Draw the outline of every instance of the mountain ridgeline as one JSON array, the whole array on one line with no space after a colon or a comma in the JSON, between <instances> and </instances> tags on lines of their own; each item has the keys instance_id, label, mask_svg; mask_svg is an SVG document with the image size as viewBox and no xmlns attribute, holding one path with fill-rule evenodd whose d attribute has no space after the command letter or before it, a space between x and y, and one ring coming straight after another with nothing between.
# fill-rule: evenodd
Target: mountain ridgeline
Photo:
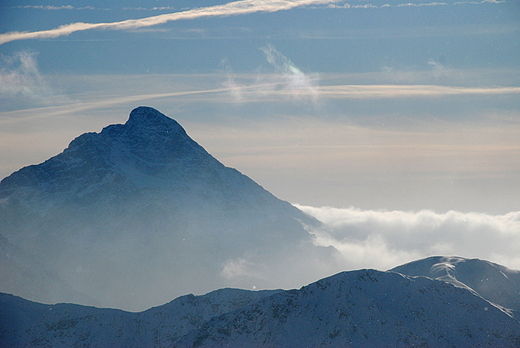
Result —
<instances>
[{"instance_id":1,"label":"mountain ridgeline","mask_svg":"<svg viewBox=\"0 0 520 348\"><path fill-rule=\"evenodd\" d=\"M507 309L466 288L444 281L421 276L413 277L390 271L359 270L339 273L295 290L254 291L233 289L221 289L202 296L185 295L166 304L138 313L68 304L46 305L31 302L12 295L0 294L0 346L13 347L177 347L181 348L196 347L389 347L518 347L520 343L520 324ZM459 273L463 277L473 273L478 279L486 276L481 267L490 263L479 260L464 260L476 266ZM425 264L428 260L416 261Z\"/></svg>"},{"instance_id":2,"label":"mountain ridgeline","mask_svg":"<svg viewBox=\"0 0 520 348\"><path fill-rule=\"evenodd\" d=\"M389 271L397 272L411 276L422 276L447 282L459 287L464 288L496 304L512 311L517 319L520 312L520 271L510 269L504 266L487 261L476 259L470 259L458 257L450 257L435 256L415 261L394 268Z\"/></svg>"},{"instance_id":3,"label":"mountain ridgeline","mask_svg":"<svg viewBox=\"0 0 520 348\"><path fill-rule=\"evenodd\" d=\"M204 293L217 288L229 286L247 288L294 287L316 279L320 260L331 258L334 250L313 246L311 235L304 229L304 225L317 226L319 222L287 203L278 199L243 174L222 164L195 142L176 121L149 107L138 107L132 111L127 123L107 126L99 133L86 133L73 140L63 152L40 164L23 168L0 181L0 234L37 261L41 268L55 273L69 286L92 298L95 302L78 302L132 310L142 310L187 293ZM48 303L78 301L74 294L64 297L48 296L35 289L29 299ZM31 293L25 281L16 292L17 280L3 278L0 290L23 294Z\"/></svg>"}]
</instances>

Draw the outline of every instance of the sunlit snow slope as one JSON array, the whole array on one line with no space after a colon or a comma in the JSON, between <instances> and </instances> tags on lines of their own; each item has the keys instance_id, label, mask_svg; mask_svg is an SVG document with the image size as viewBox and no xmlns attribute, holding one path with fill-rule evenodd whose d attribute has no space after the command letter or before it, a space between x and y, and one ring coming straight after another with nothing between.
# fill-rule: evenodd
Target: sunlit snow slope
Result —
<instances>
[{"instance_id":1,"label":"sunlit snow slope","mask_svg":"<svg viewBox=\"0 0 520 348\"><path fill-rule=\"evenodd\" d=\"M162 306L136 313L66 304L46 305L35 303L10 295L0 294L0 346L31 347L41 346L64 347L80 346L99 347L360 347L518 347L520 343L520 323L504 309L486 300L469 290L455 286L451 283L425 277L412 277L389 271L359 270L340 273L295 290L257 292L232 289L222 289L203 296L186 295Z\"/></svg>"}]
</instances>

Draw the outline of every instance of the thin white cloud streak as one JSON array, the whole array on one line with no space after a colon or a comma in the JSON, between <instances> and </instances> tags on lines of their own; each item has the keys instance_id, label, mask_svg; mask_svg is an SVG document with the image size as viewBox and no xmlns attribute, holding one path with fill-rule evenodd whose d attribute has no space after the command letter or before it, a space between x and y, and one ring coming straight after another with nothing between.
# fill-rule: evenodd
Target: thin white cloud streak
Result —
<instances>
[{"instance_id":1,"label":"thin white cloud streak","mask_svg":"<svg viewBox=\"0 0 520 348\"><path fill-rule=\"evenodd\" d=\"M277 98L302 100L309 99L316 102L322 99L340 99L349 100L364 99L368 100L383 99L428 98L435 98L455 96L484 96L511 95L520 94L520 87L468 87L433 85L348 85L318 86L319 80L317 75L307 75L302 74L276 74L259 76L255 84L245 85L237 83L233 76L229 75L223 86L228 87L237 101L242 103L247 102L255 102L264 98Z\"/></svg>"},{"instance_id":2,"label":"thin white cloud streak","mask_svg":"<svg viewBox=\"0 0 520 348\"><path fill-rule=\"evenodd\" d=\"M354 5L348 3L341 5L336 5L334 4L328 5L328 8L337 9L357 9L380 8L388 8L413 7L421 7L444 6L449 6L450 4L443 2L416 3L415 3L408 2L410 3L400 3L395 5L391 4L376 5L372 4ZM468 1L456 2L451 5L462 5L469 4L473 5L478 4L498 4L505 3L505 1L489 0L478 1L480 2L472 1Z\"/></svg>"},{"instance_id":3,"label":"thin white cloud streak","mask_svg":"<svg viewBox=\"0 0 520 348\"><path fill-rule=\"evenodd\" d=\"M506 1L490 0L484 0L480 1L471 1L455 2L454 5L465 4L474 4L472 5L479 4L499 4L506 3Z\"/></svg>"},{"instance_id":4,"label":"thin white cloud streak","mask_svg":"<svg viewBox=\"0 0 520 348\"><path fill-rule=\"evenodd\" d=\"M42 10L54 11L59 10L96 10L96 8L91 6L75 7L71 5L56 6L50 5L42 6L44 5L25 5L23 6L14 6L11 8L21 8L25 9Z\"/></svg>"},{"instance_id":5,"label":"thin white cloud streak","mask_svg":"<svg viewBox=\"0 0 520 348\"><path fill-rule=\"evenodd\" d=\"M135 8L131 7L126 7L122 9L124 10L132 10L153 11L159 11L170 10L174 10L177 8L170 6L165 6L161 7L154 7L150 8L138 7Z\"/></svg>"},{"instance_id":6,"label":"thin white cloud streak","mask_svg":"<svg viewBox=\"0 0 520 348\"><path fill-rule=\"evenodd\" d=\"M433 255L455 255L465 257L475 257L501 263L508 267L520 269L520 212L513 212L502 215L493 215L482 213L451 211L444 213L437 213L427 210L415 212L409 211L383 211L363 210L352 208L313 207L296 205L300 209L313 216L324 223L324 228L309 230L316 237L315 244L322 246L332 246L339 250L346 268L371 267L381 269L387 269L412 260Z\"/></svg>"},{"instance_id":7,"label":"thin white cloud streak","mask_svg":"<svg viewBox=\"0 0 520 348\"><path fill-rule=\"evenodd\" d=\"M69 10L78 9L70 5L59 6L45 5L47 6L39 5L26 5L24 6L17 6L14 8L30 9L34 9L53 10Z\"/></svg>"},{"instance_id":8,"label":"thin white cloud streak","mask_svg":"<svg viewBox=\"0 0 520 348\"><path fill-rule=\"evenodd\" d=\"M249 14L259 12L275 12L310 5L334 3L340 0L266 0L262 1L256 0L243 0L222 5L200 8L179 12L160 15L138 19L131 19L117 22L101 23L86 23L80 22L64 25L54 29L32 32L11 32L0 34L0 44L2 44L16 40L50 38L69 35L75 32L95 29L112 30L123 30L134 29L153 26L177 20L187 20L205 17L210 17L240 15Z\"/></svg>"},{"instance_id":9,"label":"thin white cloud streak","mask_svg":"<svg viewBox=\"0 0 520 348\"><path fill-rule=\"evenodd\" d=\"M18 85L5 85L5 90L1 90L0 97L17 92L28 95L35 100L47 101L51 100L43 97L53 97L53 102L66 105L58 105L48 108L50 112L46 112L42 109L29 117L20 118L16 117L1 119L0 124L15 123L23 120L75 113L90 110L104 108L127 103L136 103L158 99L182 97L193 97L205 95L210 96L212 102L235 102L244 103L261 101L268 97L301 100L305 97L314 102L320 99L381 99L419 97L439 97L464 94L469 95L480 95L484 96L504 94L520 94L520 88L507 87L501 88L473 88L442 87L438 90L438 86L427 86L422 90L416 86L391 86L387 85L379 86L370 85L354 86L336 86L332 88L345 87L344 91L323 91L328 87L315 87L311 90L295 88L289 89L285 81L276 75L269 78L263 77L263 81L249 85L241 85L230 75L221 88L163 93L137 94L110 98L103 98L70 104L70 100L64 97L60 100L59 96L53 96L47 92L45 88L39 90L22 78ZM215 96L227 93L231 94L231 100ZM6 76L0 76L0 79L6 80ZM10 114L4 111L4 115Z\"/></svg>"},{"instance_id":10,"label":"thin white cloud streak","mask_svg":"<svg viewBox=\"0 0 520 348\"><path fill-rule=\"evenodd\" d=\"M266 75L259 77L256 83L249 85L242 85L235 81L234 75L229 75L222 88L154 94L147 94L116 98L111 100L101 101L105 104L120 103L135 100L142 100L202 94L211 94L229 92L240 101L250 100L254 101L264 96L324 98L335 99L376 99L422 97L437 97L463 95L478 95L487 96L511 94L520 94L520 87L473 88L465 87L456 87L432 85L355 85L333 86L314 86L316 79L305 77L307 85L295 84L291 77L280 75Z\"/></svg>"},{"instance_id":11,"label":"thin white cloud streak","mask_svg":"<svg viewBox=\"0 0 520 348\"><path fill-rule=\"evenodd\" d=\"M77 113L89 110L93 110L106 108L128 103L135 105L136 103L158 99L195 96L202 95L233 93L242 93L248 89L265 90L275 88L280 82L271 82L267 83L262 83L246 86L237 86L224 84L222 88L207 89L184 91L179 91L164 93L156 93L131 95L109 98L99 98L83 102L77 101L63 105L59 103L55 106L30 109L33 111L31 116L23 117L9 117L4 119L0 119L0 124L9 124L27 120L65 115ZM18 113L18 111L9 112L1 112L5 116ZM221 101L222 98L214 98L214 101ZM3 96L0 93L0 98Z\"/></svg>"},{"instance_id":12,"label":"thin white cloud streak","mask_svg":"<svg viewBox=\"0 0 520 348\"><path fill-rule=\"evenodd\" d=\"M356 5L352 5L348 3L347 4L341 5L329 5L328 8L339 9L353 9L366 8L378 8L380 7L372 4Z\"/></svg>"},{"instance_id":13,"label":"thin white cloud streak","mask_svg":"<svg viewBox=\"0 0 520 348\"><path fill-rule=\"evenodd\" d=\"M520 94L520 87L492 87L488 88L482 87L464 87L433 85L338 85L334 86L323 86L315 87L310 90L303 88L291 91L292 94L297 93L302 96L309 96L314 95L321 98L338 99L375 99L398 98L421 97L435 97L465 95L493 95ZM273 93L281 94L288 93L283 90L278 91L273 91Z\"/></svg>"},{"instance_id":14,"label":"thin white cloud streak","mask_svg":"<svg viewBox=\"0 0 520 348\"><path fill-rule=\"evenodd\" d=\"M405 3L397 5L397 7L415 7L432 6L444 6L448 4L446 3L433 2L431 3Z\"/></svg>"}]
</instances>

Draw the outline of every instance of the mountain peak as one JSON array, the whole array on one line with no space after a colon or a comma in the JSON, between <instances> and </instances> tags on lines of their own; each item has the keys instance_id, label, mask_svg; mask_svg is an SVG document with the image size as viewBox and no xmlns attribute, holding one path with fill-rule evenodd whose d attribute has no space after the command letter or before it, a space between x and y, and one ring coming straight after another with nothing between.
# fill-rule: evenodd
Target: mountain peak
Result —
<instances>
[{"instance_id":1,"label":"mountain peak","mask_svg":"<svg viewBox=\"0 0 520 348\"><path fill-rule=\"evenodd\" d=\"M35 255L45 268L56 271L66 283L107 305L128 309L145 308L170 299L173 294L208 291L216 286L267 287L276 279L285 280L279 287L292 287L310 279L310 272L323 272L315 266L330 258L330 250L313 246L309 233L300 224L318 226L317 222L286 202L279 200L252 180L234 169L224 166L186 133L179 123L152 108L138 107L132 111L126 124L110 124L100 132L90 132L79 136L61 153L40 164L22 168L0 182L0 217L2 234L29 254ZM293 270L291 276L277 274L281 264Z\"/></svg>"},{"instance_id":2,"label":"mountain peak","mask_svg":"<svg viewBox=\"0 0 520 348\"><path fill-rule=\"evenodd\" d=\"M139 106L131 111L128 121L124 124L111 125L102 129L101 136L110 139L111 144L124 144L126 150L147 161L166 164L171 163L177 159L182 158L203 158L207 159L211 156L199 145L192 139L188 135L184 129L179 123L155 109L151 107Z\"/></svg>"},{"instance_id":3,"label":"mountain peak","mask_svg":"<svg viewBox=\"0 0 520 348\"><path fill-rule=\"evenodd\" d=\"M142 172L152 173L163 172L173 165L178 169L188 162L202 164L214 163L218 162L189 136L181 125L176 121L153 108L144 106L139 106L131 111L129 118L125 124L113 124L106 127L99 133L86 133L73 140L69 146L64 152L91 162L93 158L103 158L105 168L111 168L119 171L122 165L126 168L132 167Z\"/></svg>"},{"instance_id":4,"label":"mountain peak","mask_svg":"<svg viewBox=\"0 0 520 348\"><path fill-rule=\"evenodd\" d=\"M184 130L181 125L174 120L168 117L157 110L151 107L143 106L139 106L131 111L129 118L125 125L130 128L135 128L144 129L148 128L157 129L163 129L169 131L169 132L174 131L181 134L186 135Z\"/></svg>"},{"instance_id":5,"label":"mountain peak","mask_svg":"<svg viewBox=\"0 0 520 348\"><path fill-rule=\"evenodd\" d=\"M452 284L456 286L468 289L477 293L484 298L504 307L520 312L520 300L517 295L520 291L520 272L488 261L478 259L474 259L452 256L433 256L427 258L411 262L391 269L392 272L396 272L410 276L423 276L444 281Z\"/></svg>"},{"instance_id":6,"label":"mountain peak","mask_svg":"<svg viewBox=\"0 0 520 348\"><path fill-rule=\"evenodd\" d=\"M140 187L152 184L155 179L147 180L156 175L162 175L193 177L214 167L224 167L190 137L179 123L151 107L140 106L131 111L128 121L124 124L113 124L106 127L100 132L84 133L73 140L63 152L38 165L25 167L1 181L0 196L5 197L11 194L16 187L46 187L48 192L61 192L72 190L78 192L96 183L108 183L113 187L131 182ZM113 183L110 177L117 177Z\"/></svg>"}]
</instances>

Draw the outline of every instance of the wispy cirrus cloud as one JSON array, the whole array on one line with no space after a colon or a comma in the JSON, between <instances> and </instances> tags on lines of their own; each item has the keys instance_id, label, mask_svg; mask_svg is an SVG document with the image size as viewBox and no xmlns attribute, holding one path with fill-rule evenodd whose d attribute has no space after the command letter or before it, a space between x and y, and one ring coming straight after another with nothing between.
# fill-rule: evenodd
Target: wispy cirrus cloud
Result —
<instances>
[{"instance_id":1,"label":"wispy cirrus cloud","mask_svg":"<svg viewBox=\"0 0 520 348\"><path fill-rule=\"evenodd\" d=\"M389 4L377 5L368 3L360 4L353 4L349 3L341 4L332 4L328 5L328 8L339 9L363 9L373 8L412 7L424 7L441 6L460 5L464 5L468 4L472 5L483 4L498 4L505 3L505 1L495 0L483 0L481 1L462 1L453 3L439 2L434 1L432 2L413 2L393 4Z\"/></svg>"},{"instance_id":2,"label":"wispy cirrus cloud","mask_svg":"<svg viewBox=\"0 0 520 348\"><path fill-rule=\"evenodd\" d=\"M36 53L27 51L23 51L10 56L0 55L0 102L2 105L1 109L8 109L15 105L20 104L25 106L46 105L58 102L63 102L66 98L56 95L51 87L40 74L36 58Z\"/></svg>"},{"instance_id":3,"label":"wispy cirrus cloud","mask_svg":"<svg viewBox=\"0 0 520 348\"><path fill-rule=\"evenodd\" d=\"M223 82L223 86L230 88L230 92L236 101L242 102L247 101L253 101L268 97L273 97L280 96L284 98L296 99L300 101L303 99L317 100L318 93L319 75L316 73L305 73L298 68L292 61L280 52L272 45L269 45L259 48L265 55L267 61L274 69L274 73L264 74L258 74L253 82L249 84L241 84L237 82L235 76L232 72L230 66L226 62L227 81Z\"/></svg>"},{"instance_id":4,"label":"wispy cirrus cloud","mask_svg":"<svg viewBox=\"0 0 520 348\"><path fill-rule=\"evenodd\" d=\"M78 7L70 5L55 6L53 5L22 5L18 6L14 6L9 8L24 9L47 10L55 11L58 10L110 10L107 8L98 8L91 6L86 6ZM153 7L123 7L122 10L143 11L156 11L177 10L177 8L172 6L157 6Z\"/></svg>"},{"instance_id":5,"label":"wispy cirrus cloud","mask_svg":"<svg viewBox=\"0 0 520 348\"><path fill-rule=\"evenodd\" d=\"M153 7L149 8L143 7L124 7L123 10L131 10L136 11L134 10L147 11L159 11L172 10L176 10L177 8L170 6L161 6L159 7Z\"/></svg>"},{"instance_id":6,"label":"wispy cirrus cloud","mask_svg":"<svg viewBox=\"0 0 520 348\"><path fill-rule=\"evenodd\" d=\"M306 74L299 69L292 61L275 49L273 45L269 45L261 48L266 56L267 60L281 76L283 89L290 92L290 93L303 91L311 97L316 96L317 90L316 90L319 78L317 74Z\"/></svg>"},{"instance_id":7,"label":"wispy cirrus cloud","mask_svg":"<svg viewBox=\"0 0 520 348\"><path fill-rule=\"evenodd\" d=\"M50 5L25 5L21 6L15 6L14 8L30 9L34 9L53 10L70 10L77 9L77 8L71 5L56 6Z\"/></svg>"},{"instance_id":8,"label":"wispy cirrus cloud","mask_svg":"<svg viewBox=\"0 0 520 348\"><path fill-rule=\"evenodd\" d=\"M0 93L4 94L32 94L35 87L41 86L43 82L37 68L37 64L34 53L26 52L20 52L13 56L2 56L0 68Z\"/></svg>"},{"instance_id":9,"label":"wispy cirrus cloud","mask_svg":"<svg viewBox=\"0 0 520 348\"><path fill-rule=\"evenodd\" d=\"M398 4L397 7L415 7L434 6L444 6L448 5L447 3L439 2L433 2L429 3L406 3ZM390 5L386 6L389 7Z\"/></svg>"},{"instance_id":10,"label":"wispy cirrus cloud","mask_svg":"<svg viewBox=\"0 0 520 348\"><path fill-rule=\"evenodd\" d=\"M166 23L171 21L195 19L205 17L211 17L241 15L259 12L274 12L291 9L302 6L333 3L339 0L266 0L262 1L254 0L241 0L221 5L199 8L178 12L137 19L131 19L122 21L105 23L86 23L80 22L64 25L54 29L32 32L11 32L0 34L0 44L18 40L45 38L55 38L61 36L69 35L75 32L95 29L106 30L127 30L153 26Z\"/></svg>"}]
</instances>

